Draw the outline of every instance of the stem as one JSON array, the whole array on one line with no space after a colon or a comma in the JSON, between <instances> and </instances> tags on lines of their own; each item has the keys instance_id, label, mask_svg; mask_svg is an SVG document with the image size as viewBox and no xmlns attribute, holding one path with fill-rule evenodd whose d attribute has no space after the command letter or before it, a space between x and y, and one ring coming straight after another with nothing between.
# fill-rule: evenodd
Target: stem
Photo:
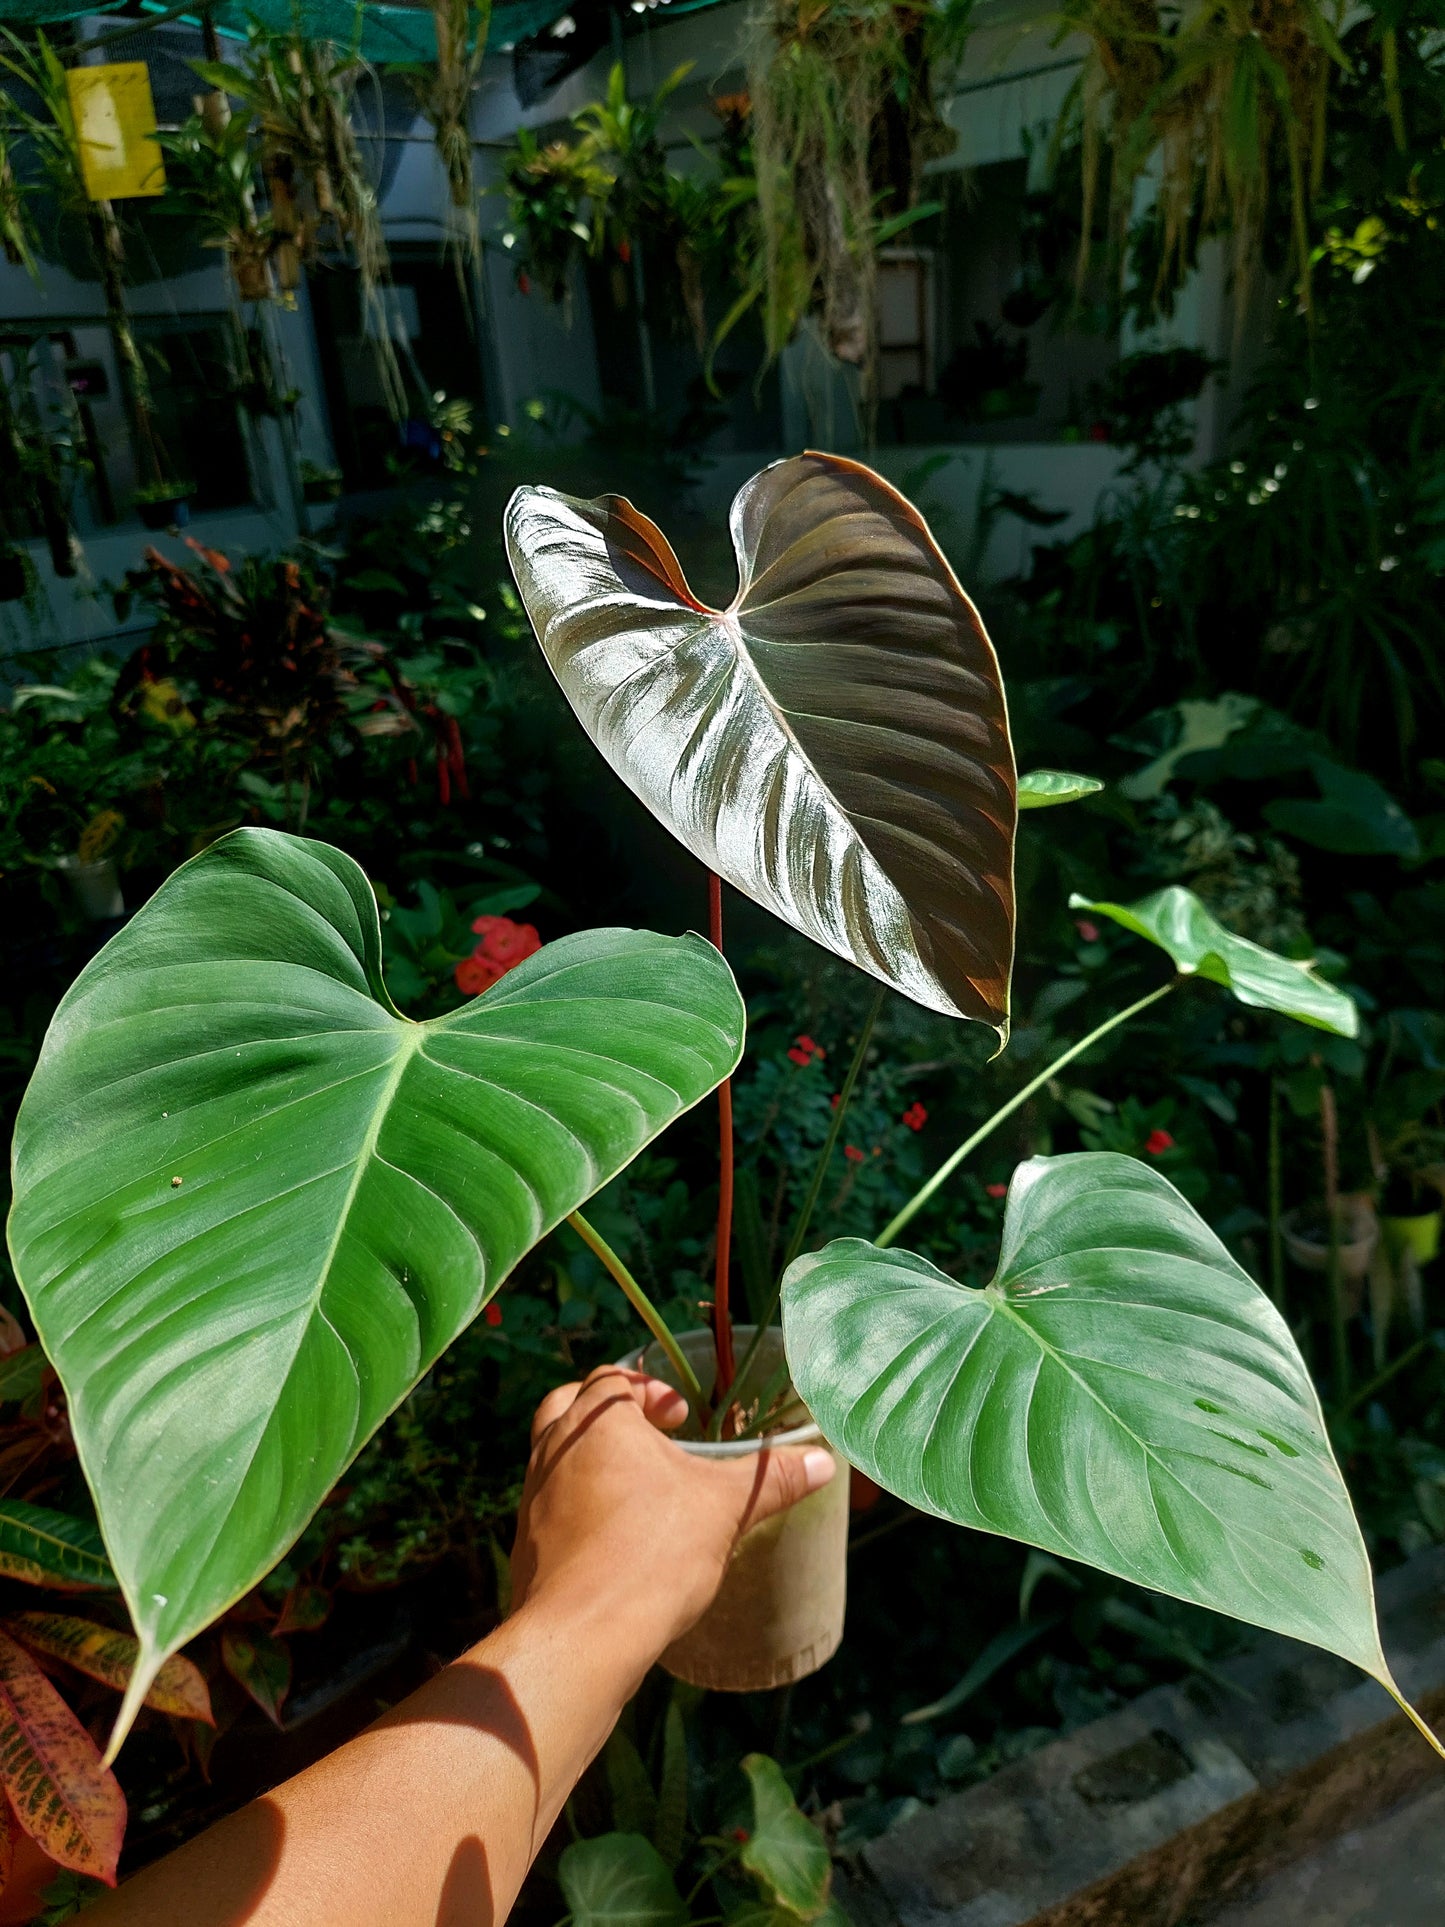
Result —
<instances>
[{"instance_id":1,"label":"stem","mask_svg":"<svg viewBox=\"0 0 1445 1927\"><path fill-rule=\"evenodd\" d=\"M690 1911L695 1900L705 1886L726 1866L736 1859L741 1850L742 1843L730 1844L721 1855L699 1878L685 1897L684 1906ZM691 1927L699 1927L699 1923L691 1923ZM850 1739L857 1737L850 1734Z\"/></svg>"},{"instance_id":2,"label":"stem","mask_svg":"<svg viewBox=\"0 0 1445 1927\"><path fill-rule=\"evenodd\" d=\"M1414 1707L1406 1700L1392 1680L1383 1680L1382 1684L1401 1710L1441 1758L1445 1760L1445 1745Z\"/></svg>"},{"instance_id":3,"label":"stem","mask_svg":"<svg viewBox=\"0 0 1445 1927\"><path fill-rule=\"evenodd\" d=\"M706 1400L696 1376L671 1331L620 1257L579 1211L568 1215L568 1222L603 1264L638 1314L669 1361L700 1425L705 1424Z\"/></svg>"},{"instance_id":4,"label":"stem","mask_svg":"<svg viewBox=\"0 0 1445 1927\"><path fill-rule=\"evenodd\" d=\"M764 1335L776 1317L781 1298L783 1276L800 1251L831 1160L886 992L886 986L880 985L865 1020L833 1114L832 1121L786 1249L772 1294L739 1367L737 1376L743 1379L751 1366Z\"/></svg>"},{"instance_id":5,"label":"stem","mask_svg":"<svg viewBox=\"0 0 1445 1927\"><path fill-rule=\"evenodd\" d=\"M734 1183L734 1148L731 1081L725 1078L718 1088L720 1155L713 1322L716 1359L716 1372L713 1393L719 1411L723 1410L736 1374L730 1306L730 1260ZM709 873L709 912L710 940L721 956L723 945L721 879L714 873Z\"/></svg>"},{"instance_id":6,"label":"stem","mask_svg":"<svg viewBox=\"0 0 1445 1927\"><path fill-rule=\"evenodd\" d=\"M1361 1406L1367 1403L1398 1374L1417 1361L1435 1342L1432 1334L1427 1334L1414 1342L1338 1407L1337 1416L1341 1418L1350 1416Z\"/></svg>"},{"instance_id":7,"label":"stem","mask_svg":"<svg viewBox=\"0 0 1445 1927\"><path fill-rule=\"evenodd\" d=\"M771 1416L773 1406L778 1396L789 1382L789 1369L784 1359L758 1394L758 1410L753 1420L736 1435L740 1439L747 1439L759 1435Z\"/></svg>"},{"instance_id":8,"label":"stem","mask_svg":"<svg viewBox=\"0 0 1445 1927\"><path fill-rule=\"evenodd\" d=\"M1002 1123L1060 1071L1109 1033L1166 996L1181 980L1176 976L1105 1021L1056 1059L1001 1107L961 1145L893 1218L874 1242L878 1248L887 1248L921 1208L948 1179L961 1162Z\"/></svg>"},{"instance_id":9,"label":"stem","mask_svg":"<svg viewBox=\"0 0 1445 1927\"><path fill-rule=\"evenodd\" d=\"M1284 1312L1284 1261L1282 1227L1282 1160L1280 1082L1277 1073L1270 1077L1268 1140L1268 1168L1269 1256L1271 1296L1277 1309Z\"/></svg>"},{"instance_id":10,"label":"stem","mask_svg":"<svg viewBox=\"0 0 1445 1927\"><path fill-rule=\"evenodd\" d=\"M1320 1090L1320 1109L1323 1149L1325 1204L1328 1233L1328 1283L1332 1341L1333 1395L1337 1404L1349 1399L1351 1376L1347 1316L1340 1265L1340 1233L1338 1177L1338 1119L1334 1090L1326 1080Z\"/></svg>"}]
</instances>

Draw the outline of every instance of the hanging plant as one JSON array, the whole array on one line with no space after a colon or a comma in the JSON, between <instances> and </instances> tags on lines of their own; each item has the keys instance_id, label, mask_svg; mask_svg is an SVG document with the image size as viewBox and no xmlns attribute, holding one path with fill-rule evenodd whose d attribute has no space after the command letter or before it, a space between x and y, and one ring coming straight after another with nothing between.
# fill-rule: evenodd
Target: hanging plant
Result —
<instances>
[{"instance_id":1,"label":"hanging plant","mask_svg":"<svg viewBox=\"0 0 1445 1927\"><path fill-rule=\"evenodd\" d=\"M525 294L534 282L555 304L566 301L574 263L596 249L603 231L599 214L613 183L587 144L558 140L544 145L526 128L520 129L501 163L510 232L503 238L507 246L521 245L516 279Z\"/></svg>"},{"instance_id":2,"label":"hanging plant","mask_svg":"<svg viewBox=\"0 0 1445 1927\"><path fill-rule=\"evenodd\" d=\"M951 151L954 140L933 99L935 69L960 58L970 30L972 0L950 0L938 9L891 0L777 0L755 30L749 54L751 108L760 242L754 280L726 326L754 299L760 299L769 359L781 352L807 316L815 315L830 354L864 371L865 395L874 387L876 253L881 242L927 212L918 203L925 162Z\"/></svg>"},{"instance_id":3,"label":"hanging plant","mask_svg":"<svg viewBox=\"0 0 1445 1927\"><path fill-rule=\"evenodd\" d=\"M1162 11L1157 0L1065 0L1063 23L1090 42L1090 54L1061 115L1060 132L1077 131L1083 151L1084 215L1079 274L1087 272L1090 234L1103 155L1110 154L1109 251L1116 273L1122 263L1136 182L1157 166L1155 299L1173 292L1189 270L1192 247L1202 234L1229 231L1239 314L1248 296L1272 196L1281 191L1290 211L1292 266L1303 301L1309 297L1309 205L1324 159L1329 82L1332 66L1348 67L1334 31L1314 0L1210 0L1181 19Z\"/></svg>"},{"instance_id":4,"label":"hanging plant","mask_svg":"<svg viewBox=\"0 0 1445 1927\"><path fill-rule=\"evenodd\" d=\"M6 103L10 131L25 138L65 218L81 230L104 292L108 328L114 345L143 487L162 483L167 464L155 427L148 376L132 326L122 277L125 255L121 228L110 201L92 202L85 183L80 136L74 118L63 65L46 35L39 31L31 45L4 28L0 70L39 100L41 112L33 115L11 100Z\"/></svg>"},{"instance_id":5,"label":"hanging plant","mask_svg":"<svg viewBox=\"0 0 1445 1927\"><path fill-rule=\"evenodd\" d=\"M462 244L466 257L479 268L481 260L481 242L473 164L470 105L486 52L492 0L431 0L436 39L435 65L411 70L409 76L420 112L432 128L436 151L446 176L451 204L462 216Z\"/></svg>"},{"instance_id":6,"label":"hanging plant","mask_svg":"<svg viewBox=\"0 0 1445 1927\"><path fill-rule=\"evenodd\" d=\"M166 156L168 186L180 209L197 222L202 246L223 250L238 297L245 303L268 298L273 290L268 262L275 238L270 218L258 215L255 204L255 160L250 123L245 119L208 116L196 113L174 130L159 131L153 138Z\"/></svg>"},{"instance_id":7,"label":"hanging plant","mask_svg":"<svg viewBox=\"0 0 1445 1927\"><path fill-rule=\"evenodd\" d=\"M35 261L35 238L29 204L32 188L15 173L10 152L14 129L11 123L13 111L7 97L0 94L0 249L9 265L24 268L35 278L37 271Z\"/></svg>"},{"instance_id":8,"label":"hanging plant","mask_svg":"<svg viewBox=\"0 0 1445 1927\"><path fill-rule=\"evenodd\" d=\"M241 99L254 119L269 210L272 264L281 290L289 293L299 285L302 266L316 261L325 247L350 258L359 273L362 313L372 319L372 334L389 405L398 417L406 410L405 388L395 354L383 286L389 279L389 263L375 187L362 159L350 112L364 65L356 53L293 33L274 33L253 22L243 67L209 60L192 64L207 85Z\"/></svg>"}]
</instances>

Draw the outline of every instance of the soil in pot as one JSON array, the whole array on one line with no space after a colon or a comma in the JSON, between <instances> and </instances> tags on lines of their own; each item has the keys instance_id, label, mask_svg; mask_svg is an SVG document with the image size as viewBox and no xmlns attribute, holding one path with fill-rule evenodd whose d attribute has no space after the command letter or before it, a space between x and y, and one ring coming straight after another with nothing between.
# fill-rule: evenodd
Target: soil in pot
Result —
<instances>
[{"instance_id":1,"label":"soil in pot","mask_svg":"<svg viewBox=\"0 0 1445 1927\"><path fill-rule=\"evenodd\" d=\"M831 1658L841 1641L845 1618L849 1497L848 1469L842 1463L831 1482L787 1511L748 1531L740 1540L718 1596L701 1620L662 1656L664 1669L687 1683L719 1691L754 1692L788 1684L815 1672ZM701 1441L692 1422L676 1435L680 1449L708 1457L753 1456L770 1445L827 1445L799 1401L779 1411L779 1428L764 1438L712 1444ZM781 1332L774 1327L767 1332L739 1390L744 1404L770 1381L784 1360ZM706 1392L716 1375L712 1333L697 1331L679 1334L679 1343ZM655 1344L623 1361L676 1384L669 1363ZM753 1328L744 1326L735 1331L740 1359L752 1340Z\"/></svg>"}]
</instances>

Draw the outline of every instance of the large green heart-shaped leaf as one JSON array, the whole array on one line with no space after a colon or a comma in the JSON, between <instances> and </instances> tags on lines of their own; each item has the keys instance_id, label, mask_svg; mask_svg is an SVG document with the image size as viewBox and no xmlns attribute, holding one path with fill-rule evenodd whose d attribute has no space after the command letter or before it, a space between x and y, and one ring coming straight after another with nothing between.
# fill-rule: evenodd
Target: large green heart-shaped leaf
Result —
<instances>
[{"instance_id":1,"label":"large green heart-shaped leaf","mask_svg":"<svg viewBox=\"0 0 1445 1927\"><path fill-rule=\"evenodd\" d=\"M743 485L730 511L740 589L725 612L695 598L663 534L622 497L578 501L544 488L518 489L505 515L509 558L544 653L579 718L613 768L663 823L712 870L806 935L928 1008L982 1020L1006 1033L1014 915L1015 772L997 660L979 619L917 511L881 478L853 461L811 453L775 464Z\"/></svg>"},{"instance_id":2,"label":"large green heart-shaped leaf","mask_svg":"<svg viewBox=\"0 0 1445 1927\"><path fill-rule=\"evenodd\" d=\"M1198 898L1183 886L1171 886L1131 906L1070 895L1070 907L1103 915L1168 952L1181 974L1196 974L1228 989L1242 1004L1283 1013L1307 1024L1353 1039L1358 1030L1358 1013L1352 998L1317 976L1309 963L1290 960L1231 932L1210 915Z\"/></svg>"},{"instance_id":3,"label":"large green heart-shaped leaf","mask_svg":"<svg viewBox=\"0 0 1445 1927\"><path fill-rule=\"evenodd\" d=\"M58 1009L16 1127L11 1250L37 1329L61 1379L106 1543L144 1647L121 1721L128 1719L163 1659L254 1583L291 1543L357 1450L538 1239L736 1066L745 1016L728 967L705 940L599 930L550 944L460 1011L421 1025L397 1014L381 982L378 907L359 867L328 846L263 830L242 830L185 865L87 967Z\"/></svg>"},{"instance_id":4,"label":"large green heart-shaped leaf","mask_svg":"<svg viewBox=\"0 0 1445 1927\"><path fill-rule=\"evenodd\" d=\"M1330 1649L1395 1690L1378 1641L1369 1562L1325 1428L1317 1396L1284 1320L1173 1186L1141 1162L1115 1154L1075 1154L1021 1164L1010 1186L997 1276L983 1290L961 1286L921 1257L843 1238L791 1265L783 1287L786 1350L796 1385L829 1441L878 1483L921 1510L1086 1562L1111 1574Z\"/></svg>"}]
</instances>

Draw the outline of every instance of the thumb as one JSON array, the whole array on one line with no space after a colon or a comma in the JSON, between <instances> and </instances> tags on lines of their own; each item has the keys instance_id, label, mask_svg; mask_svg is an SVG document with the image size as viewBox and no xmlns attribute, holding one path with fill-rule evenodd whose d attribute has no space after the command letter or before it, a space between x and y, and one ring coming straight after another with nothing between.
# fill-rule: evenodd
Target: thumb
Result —
<instances>
[{"instance_id":1,"label":"thumb","mask_svg":"<svg viewBox=\"0 0 1445 1927\"><path fill-rule=\"evenodd\" d=\"M837 1462L827 1447L821 1446L765 1449L751 1464L746 1460L733 1462L740 1479L746 1479L749 1491L739 1528L741 1532L785 1510L827 1484L837 1473Z\"/></svg>"}]
</instances>

